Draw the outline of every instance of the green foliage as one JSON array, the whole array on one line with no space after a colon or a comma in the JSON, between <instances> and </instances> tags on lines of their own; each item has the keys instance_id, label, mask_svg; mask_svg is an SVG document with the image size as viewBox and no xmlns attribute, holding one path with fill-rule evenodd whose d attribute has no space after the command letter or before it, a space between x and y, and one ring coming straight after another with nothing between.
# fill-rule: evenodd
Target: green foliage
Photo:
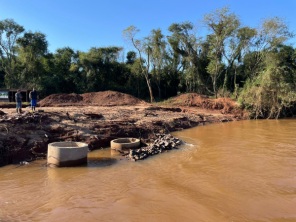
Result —
<instances>
[{"instance_id":1,"label":"green foliage","mask_svg":"<svg viewBox=\"0 0 296 222\"><path fill-rule=\"evenodd\" d=\"M0 21L0 56L1 60L0 61L0 65L2 69L5 73L5 85L8 87L18 87L19 79L18 81L17 74L18 64L16 50L16 42L17 40L23 32L24 30L23 26L18 25L14 20L10 19L7 19Z\"/></svg>"},{"instance_id":2,"label":"green foliage","mask_svg":"<svg viewBox=\"0 0 296 222\"><path fill-rule=\"evenodd\" d=\"M194 92L205 93L205 75L207 75L205 68L201 68L204 61L204 50L205 45L201 40L201 38L197 38L195 34L193 24L189 22L179 23L174 23L169 27L169 31L173 34L168 37L168 41L172 50L169 60L171 60L174 69L174 73L180 74L179 79L179 90L183 88L189 92Z\"/></svg>"},{"instance_id":3,"label":"green foliage","mask_svg":"<svg viewBox=\"0 0 296 222\"><path fill-rule=\"evenodd\" d=\"M143 38L137 38L140 30L134 26L130 26L122 32L124 36L136 50L127 52L125 61L121 61L124 52L122 47L92 47L87 52L75 51L69 47L61 48L50 54L47 50L48 45L45 34L38 32L25 32L24 28L10 19L0 21L0 88L37 88L42 97L55 93L79 93L108 90L114 90L128 93L143 99L149 98L152 103L156 94L156 100L165 99L181 93L194 92L211 96L231 96L239 100L242 105L250 110L254 118L276 118L289 115L295 115L296 99L296 53L293 47L284 44L292 35L284 21L276 17L264 20L258 29L241 25L238 17L227 8L222 8L204 16L204 23L209 31L206 36L198 36L197 28L191 22L173 23L168 27L169 35L165 36L161 29L153 29L149 35Z\"/></svg>"},{"instance_id":4,"label":"green foliage","mask_svg":"<svg viewBox=\"0 0 296 222\"><path fill-rule=\"evenodd\" d=\"M129 51L127 54L126 58L127 60L126 59L126 64L130 65L134 63L136 59L136 52L133 51Z\"/></svg>"},{"instance_id":5,"label":"green foliage","mask_svg":"<svg viewBox=\"0 0 296 222\"><path fill-rule=\"evenodd\" d=\"M109 89L110 86L116 85L117 80L119 76L124 75L124 69L121 68L117 61L122 48L118 47L109 47L105 48L91 48L88 53L80 52L79 55L79 61L78 66L82 76L85 82L85 91L91 92L92 91L99 91Z\"/></svg>"},{"instance_id":6,"label":"green foliage","mask_svg":"<svg viewBox=\"0 0 296 222\"><path fill-rule=\"evenodd\" d=\"M228 8L224 8L217 10L213 13L209 14L204 17L204 21L211 33L207 37L207 41L209 42L209 46L208 57L210 61L207 67L207 70L211 77L212 81L213 91L217 98L217 90L220 86L217 86L218 79L223 72L225 66L223 63L224 60L223 55L225 56L226 52L226 41L234 35L237 31L240 25L240 22L236 15L232 13L230 13ZM230 40L230 43L232 43L234 47L234 42Z\"/></svg>"},{"instance_id":7,"label":"green foliage","mask_svg":"<svg viewBox=\"0 0 296 222\"><path fill-rule=\"evenodd\" d=\"M38 32L34 33L28 32L21 37L17 39L18 46L17 48L21 71L18 74L18 78L20 82L20 86L23 88L40 88L40 84L44 70L43 72L42 59L46 55L47 51L48 44L46 40L46 36L42 33Z\"/></svg>"},{"instance_id":8,"label":"green foliage","mask_svg":"<svg viewBox=\"0 0 296 222\"><path fill-rule=\"evenodd\" d=\"M290 107L294 105L296 101L296 70L290 68L295 66L295 60L287 59L294 56L291 53L291 48L284 47L280 47L278 52L271 52L266 55L265 60L265 68L255 79L250 79L246 85L245 84L244 90L240 97L242 104L248 107L252 114L254 118L277 118L284 115L283 111ZM290 57L288 55L290 51ZM286 55L286 57L281 55Z\"/></svg>"}]
</instances>

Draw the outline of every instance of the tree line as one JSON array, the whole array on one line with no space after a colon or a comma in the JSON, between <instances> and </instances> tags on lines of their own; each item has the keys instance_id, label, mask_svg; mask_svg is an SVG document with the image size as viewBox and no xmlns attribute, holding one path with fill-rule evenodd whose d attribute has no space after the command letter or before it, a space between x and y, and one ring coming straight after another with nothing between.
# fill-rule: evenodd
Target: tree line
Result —
<instances>
[{"instance_id":1,"label":"tree line","mask_svg":"<svg viewBox=\"0 0 296 222\"><path fill-rule=\"evenodd\" d=\"M28 31L12 19L7 19L0 21L0 88L37 88L43 97L55 93L80 93L109 90L114 90L130 94L152 102L166 99L181 93L194 92L213 97L231 97L237 100L242 106L250 111L253 118L274 118L295 115L296 101L296 48L286 43L294 36L283 20L277 17L266 19L256 28L242 25L238 16L227 8L221 8L204 16L203 22L208 31L205 36L199 36L192 22L172 23L168 28L169 35L164 35L161 29L153 29L148 36L142 38L138 37L140 30L134 26L127 27L123 32L124 37L135 49L127 52L123 60L124 48L116 46L108 47L93 47L86 52L76 51L69 47L59 48L53 53L48 52L48 44L45 33Z\"/></svg>"}]
</instances>

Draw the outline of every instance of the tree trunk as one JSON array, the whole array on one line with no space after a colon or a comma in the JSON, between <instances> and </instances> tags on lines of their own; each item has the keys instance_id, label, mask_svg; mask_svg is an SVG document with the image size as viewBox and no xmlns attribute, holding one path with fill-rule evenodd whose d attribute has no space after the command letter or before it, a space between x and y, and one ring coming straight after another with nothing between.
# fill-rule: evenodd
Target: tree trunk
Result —
<instances>
[{"instance_id":1,"label":"tree trunk","mask_svg":"<svg viewBox=\"0 0 296 222\"><path fill-rule=\"evenodd\" d=\"M151 83L149 77L150 76L146 74L145 77L149 91L150 99L151 104L153 101L154 103L153 91L152 90Z\"/></svg>"},{"instance_id":2,"label":"tree trunk","mask_svg":"<svg viewBox=\"0 0 296 222\"><path fill-rule=\"evenodd\" d=\"M153 91L152 90L151 83L149 79L147 79L147 83L149 91L150 99L151 104L153 101L154 103Z\"/></svg>"},{"instance_id":3,"label":"tree trunk","mask_svg":"<svg viewBox=\"0 0 296 222\"><path fill-rule=\"evenodd\" d=\"M228 78L228 69L226 69L224 78L223 87L223 93L222 91L223 97L225 97L225 89L227 84Z\"/></svg>"}]
</instances>

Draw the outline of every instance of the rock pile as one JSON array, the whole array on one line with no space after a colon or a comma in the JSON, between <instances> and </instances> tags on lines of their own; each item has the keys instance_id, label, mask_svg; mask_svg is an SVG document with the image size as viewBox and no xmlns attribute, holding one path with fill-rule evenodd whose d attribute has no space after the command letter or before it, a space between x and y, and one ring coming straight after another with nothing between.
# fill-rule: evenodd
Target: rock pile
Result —
<instances>
[{"instance_id":1,"label":"rock pile","mask_svg":"<svg viewBox=\"0 0 296 222\"><path fill-rule=\"evenodd\" d=\"M166 151L179 148L177 147L183 143L183 141L179 139L174 137L170 134L156 134L157 138L153 143L148 145L149 146L138 148L140 149L130 149L129 154L128 152L127 158L134 161L141 160L142 160L150 156L158 154L164 152L162 151Z\"/></svg>"}]
</instances>

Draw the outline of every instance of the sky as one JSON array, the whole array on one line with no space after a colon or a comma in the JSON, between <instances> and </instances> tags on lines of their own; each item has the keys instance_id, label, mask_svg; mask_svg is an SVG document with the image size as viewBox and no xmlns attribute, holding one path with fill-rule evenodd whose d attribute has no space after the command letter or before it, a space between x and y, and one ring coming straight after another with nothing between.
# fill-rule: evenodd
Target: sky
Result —
<instances>
[{"instance_id":1,"label":"sky","mask_svg":"<svg viewBox=\"0 0 296 222\"><path fill-rule=\"evenodd\" d=\"M167 30L172 23L192 22L197 27L197 32L203 33L205 29L202 23L204 16L224 7L227 7L238 16L242 24L250 27L257 28L264 19L271 18L276 16L282 18L288 26L291 32L296 33L296 0L149 0L145 1L133 0L0 0L0 20L11 19L24 27L26 31L41 32L46 35L49 47L49 51L53 53L59 48L68 47L77 50L86 52L93 47L106 47L115 46L122 47L129 50L132 46L125 41L122 35L123 30L132 25L140 29L139 38L150 35L152 29L161 29L164 34L169 32ZM291 40L291 44L296 45L296 38Z\"/></svg>"}]
</instances>

